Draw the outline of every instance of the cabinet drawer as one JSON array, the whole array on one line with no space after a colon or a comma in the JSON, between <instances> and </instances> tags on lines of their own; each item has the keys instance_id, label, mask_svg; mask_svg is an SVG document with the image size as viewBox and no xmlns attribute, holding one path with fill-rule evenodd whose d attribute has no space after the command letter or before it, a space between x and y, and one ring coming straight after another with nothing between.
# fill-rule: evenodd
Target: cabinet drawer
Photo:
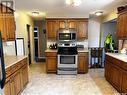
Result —
<instances>
[{"instance_id":1,"label":"cabinet drawer","mask_svg":"<svg viewBox=\"0 0 127 95\"><path fill-rule=\"evenodd\" d=\"M87 56L87 53L78 53L78 56Z\"/></svg>"},{"instance_id":2,"label":"cabinet drawer","mask_svg":"<svg viewBox=\"0 0 127 95\"><path fill-rule=\"evenodd\" d=\"M23 66L27 64L27 58L26 58L22 60L21 65Z\"/></svg>"},{"instance_id":3,"label":"cabinet drawer","mask_svg":"<svg viewBox=\"0 0 127 95\"><path fill-rule=\"evenodd\" d=\"M20 62L18 62L18 63L13 65L12 67L11 65L11 73L13 73L19 69L20 69L20 64L19 66Z\"/></svg>"},{"instance_id":4,"label":"cabinet drawer","mask_svg":"<svg viewBox=\"0 0 127 95\"><path fill-rule=\"evenodd\" d=\"M57 52L46 52L46 56L57 56Z\"/></svg>"},{"instance_id":5,"label":"cabinet drawer","mask_svg":"<svg viewBox=\"0 0 127 95\"><path fill-rule=\"evenodd\" d=\"M11 75L11 68L9 67L8 68L7 67L5 71L6 73L6 78Z\"/></svg>"}]
</instances>

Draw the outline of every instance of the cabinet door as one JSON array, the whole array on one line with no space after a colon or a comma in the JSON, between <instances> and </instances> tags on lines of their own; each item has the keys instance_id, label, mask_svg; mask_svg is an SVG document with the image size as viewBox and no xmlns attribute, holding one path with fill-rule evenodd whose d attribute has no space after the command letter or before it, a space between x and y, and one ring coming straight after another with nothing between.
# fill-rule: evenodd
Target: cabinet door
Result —
<instances>
[{"instance_id":1,"label":"cabinet door","mask_svg":"<svg viewBox=\"0 0 127 95\"><path fill-rule=\"evenodd\" d=\"M20 93L21 89L21 82L20 71L16 71L13 75L13 79L15 92L15 95L18 95Z\"/></svg>"},{"instance_id":2,"label":"cabinet door","mask_svg":"<svg viewBox=\"0 0 127 95\"><path fill-rule=\"evenodd\" d=\"M6 79L6 81L4 89L4 95L11 95L11 86L10 77Z\"/></svg>"},{"instance_id":3,"label":"cabinet door","mask_svg":"<svg viewBox=\"0 0 127 95\"><path fill-rule=\"evenodd\" d=\"M51 39L49 38L53 39L56 39L56 37L58 29L58 25L57 20L47 20L46 24L46 28L47 32L46 30L47 34L47 38Z\"/></svg>"},{"instance_id":4,"label":"cabinet door","mask_svg":"<svg viewBox=\"0 0 127 95\"><path fill-rule=\"evenodd\" d=\"M118 17L117 22L117 36L119 39L123 39L127 38L127 28L126 30L127 24L127 13L122 13L124 14L120 14Z\"/></svg>"},{"instance_id":5,"label":"cabinet door","mask_svg":"<svg viewBox=\"0 0 127 95\"><path fill-rule=\"evenodd\" d=\"M122 77L122 93L127 93L127 72L123 72Z\"/></svg>"},{"instance_id":6,"label":"cabinet door","mask_svg":"<svg viewBox=\"0 0 127 95\"><path fill-rule=\"evenodd\" d=\"M21 80L22 78L22 84L24 88L28 82L28 69L27 65L24 65L22 68L22 76Z\"/></svg>"},{"instance_id":7,"label":"cabinet door","mask_svg":"<svg viewBox=\"0 0 127 95\"><path fill-rule=\"evenodd\" d=\"M109 63L106 59L105 61L105 77L107 81L111 82L111 79L112 77L110 73L111 71L110 72L111 68L110 61Z\"/></svg>"},{"instance_id":8,"label":"cabinet door","mask_svg":"<svg viewBox=\"0 0 127 95\"><path fill-rule=\"evenodd\" d=\"M47 57L46 60L46 65L47 73L56 73L57 67L57 63L56 59L57 61L56 57Z\"/></svg>"},{"instance_id":9,"label":"cabinet door","mask_svg":"<svg viewBox=\"0 0 127 95\"><path fill-rule=\"evenodd\" d=\"M5 25L6 19L6 15L4 14L0 14L0 29L2 36L2 40L5 41L6 41L6 23Z\"/></svg>"},{"instance_id":10,"label":"cabinet door","mask_svg":"<svg viewBox=\"0 0 127 95\"><path fill-rule=\"evenodd\" d=\"M6 17L6 28L7 36L7 40L10 41L15 40L15 24L14 15L12 14L7 14Z\"/></svg>"},{"instance_id":11,"label":"cabinet door","mask_svg":"<svg viewBox=\"0 0 127 95\"><path fill-rule=\"evenodd\" d=\"M85 53L79 53L78 62L78 73L87 73L88 71L88 55Z\"/></svg>"},{"instance_id":12,"label":"cabinet door","mask_svg":"<svg viewBox=\"0 0 127 95\"><path fill-rule=\"evenodd\" d=\"M77 23L76 20L68 20L68 28L74 28L76 31L77 27Z\"/></svg>"},{"instance_id":13,"label":"cabinet door","mask_svg":"<svg viewBox=\"0 0 127 95\"><path fill-rule=\"evenodd\" d=\"M66 28L67 20L58 20L59 25L59 29L62 28Z\"/></svg>"},{"instance_id":14,"label":"cabinet door","mask_svg":"<svg viewBox=\"0 0 127 95\"><path fill-rule=\"evenodd\" d=\"M111 73L110 71L112 78L111 76L111 81L115 88L119 91L121 91L121 80L122 74L121 70L114 65L112 65L111 69Z\"/></svg>"},{"instance_id":15,"label":"cabinet door","mask_svg":"<svg viewBox=\"0 0 127 95\"><path fill-rule=\"evenodd\" d=\"M88 37L88 33L87 35L88 29L88 21L80 20L77 22L78 27L77 25L77 35L78 39L87 39Z\"/></svg>"}]
</instances>

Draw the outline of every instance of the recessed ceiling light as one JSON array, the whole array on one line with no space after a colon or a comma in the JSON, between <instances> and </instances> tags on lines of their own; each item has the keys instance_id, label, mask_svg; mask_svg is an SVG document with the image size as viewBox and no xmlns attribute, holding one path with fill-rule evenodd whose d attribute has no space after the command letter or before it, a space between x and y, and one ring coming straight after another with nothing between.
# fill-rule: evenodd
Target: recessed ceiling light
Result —
<instances>
[{"instance_id":1,"label":"recessed ceiling light","mask_svg":"<svg viewBox=\"0 0 127 95\"><path fill-rule=\"evenodd\" d=\"M96 17L97 16L100 16L104 13L101 11L97 11L99 12L95 12Z\"/></svg>"},{"instance_id":2,"label":"recessed ceiling light","mask_svg":"<svg viewBox=\"0 0 127 95\"><path fill-rule=\"evenodd\" d=\"M34 16L38 16L39 14L39 12L37 11L33 11L32 14Z\"/></svg>"}]
</instances>

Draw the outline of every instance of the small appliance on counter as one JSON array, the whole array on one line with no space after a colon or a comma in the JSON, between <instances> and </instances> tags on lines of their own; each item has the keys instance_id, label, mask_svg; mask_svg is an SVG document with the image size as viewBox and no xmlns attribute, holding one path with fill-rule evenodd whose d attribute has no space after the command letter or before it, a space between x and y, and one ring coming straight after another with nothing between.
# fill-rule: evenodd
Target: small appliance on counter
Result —
<instances>
[{"instance_id":1,"label":"small appliance on counter","mask_svg":"<svg viewBox=\"0 0 127 95\"><path fill-rule=\"evenodd\" d=\"M57 43L53 44L52 43L49 47L49 49L57 49Z\"/></svg>"}]
</instances>

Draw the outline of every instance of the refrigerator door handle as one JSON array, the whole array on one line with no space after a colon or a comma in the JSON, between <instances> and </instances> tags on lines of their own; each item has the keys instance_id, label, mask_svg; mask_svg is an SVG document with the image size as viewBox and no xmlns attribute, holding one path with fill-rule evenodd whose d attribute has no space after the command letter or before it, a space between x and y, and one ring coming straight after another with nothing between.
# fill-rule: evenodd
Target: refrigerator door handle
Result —
<instances>
[{"instance_id":1,"label":"refrigerator door handle","mask_svg":"<svg viewBox=\"0 0 127 95\"><path fill-rule=\"evenodd\" d=\"M0 33L0 87L3 88L5 84L5 76L6 78L5 73L5 68L4 61L3 48L2 42L1 31Z\"/></svg>"}]
</instances>

